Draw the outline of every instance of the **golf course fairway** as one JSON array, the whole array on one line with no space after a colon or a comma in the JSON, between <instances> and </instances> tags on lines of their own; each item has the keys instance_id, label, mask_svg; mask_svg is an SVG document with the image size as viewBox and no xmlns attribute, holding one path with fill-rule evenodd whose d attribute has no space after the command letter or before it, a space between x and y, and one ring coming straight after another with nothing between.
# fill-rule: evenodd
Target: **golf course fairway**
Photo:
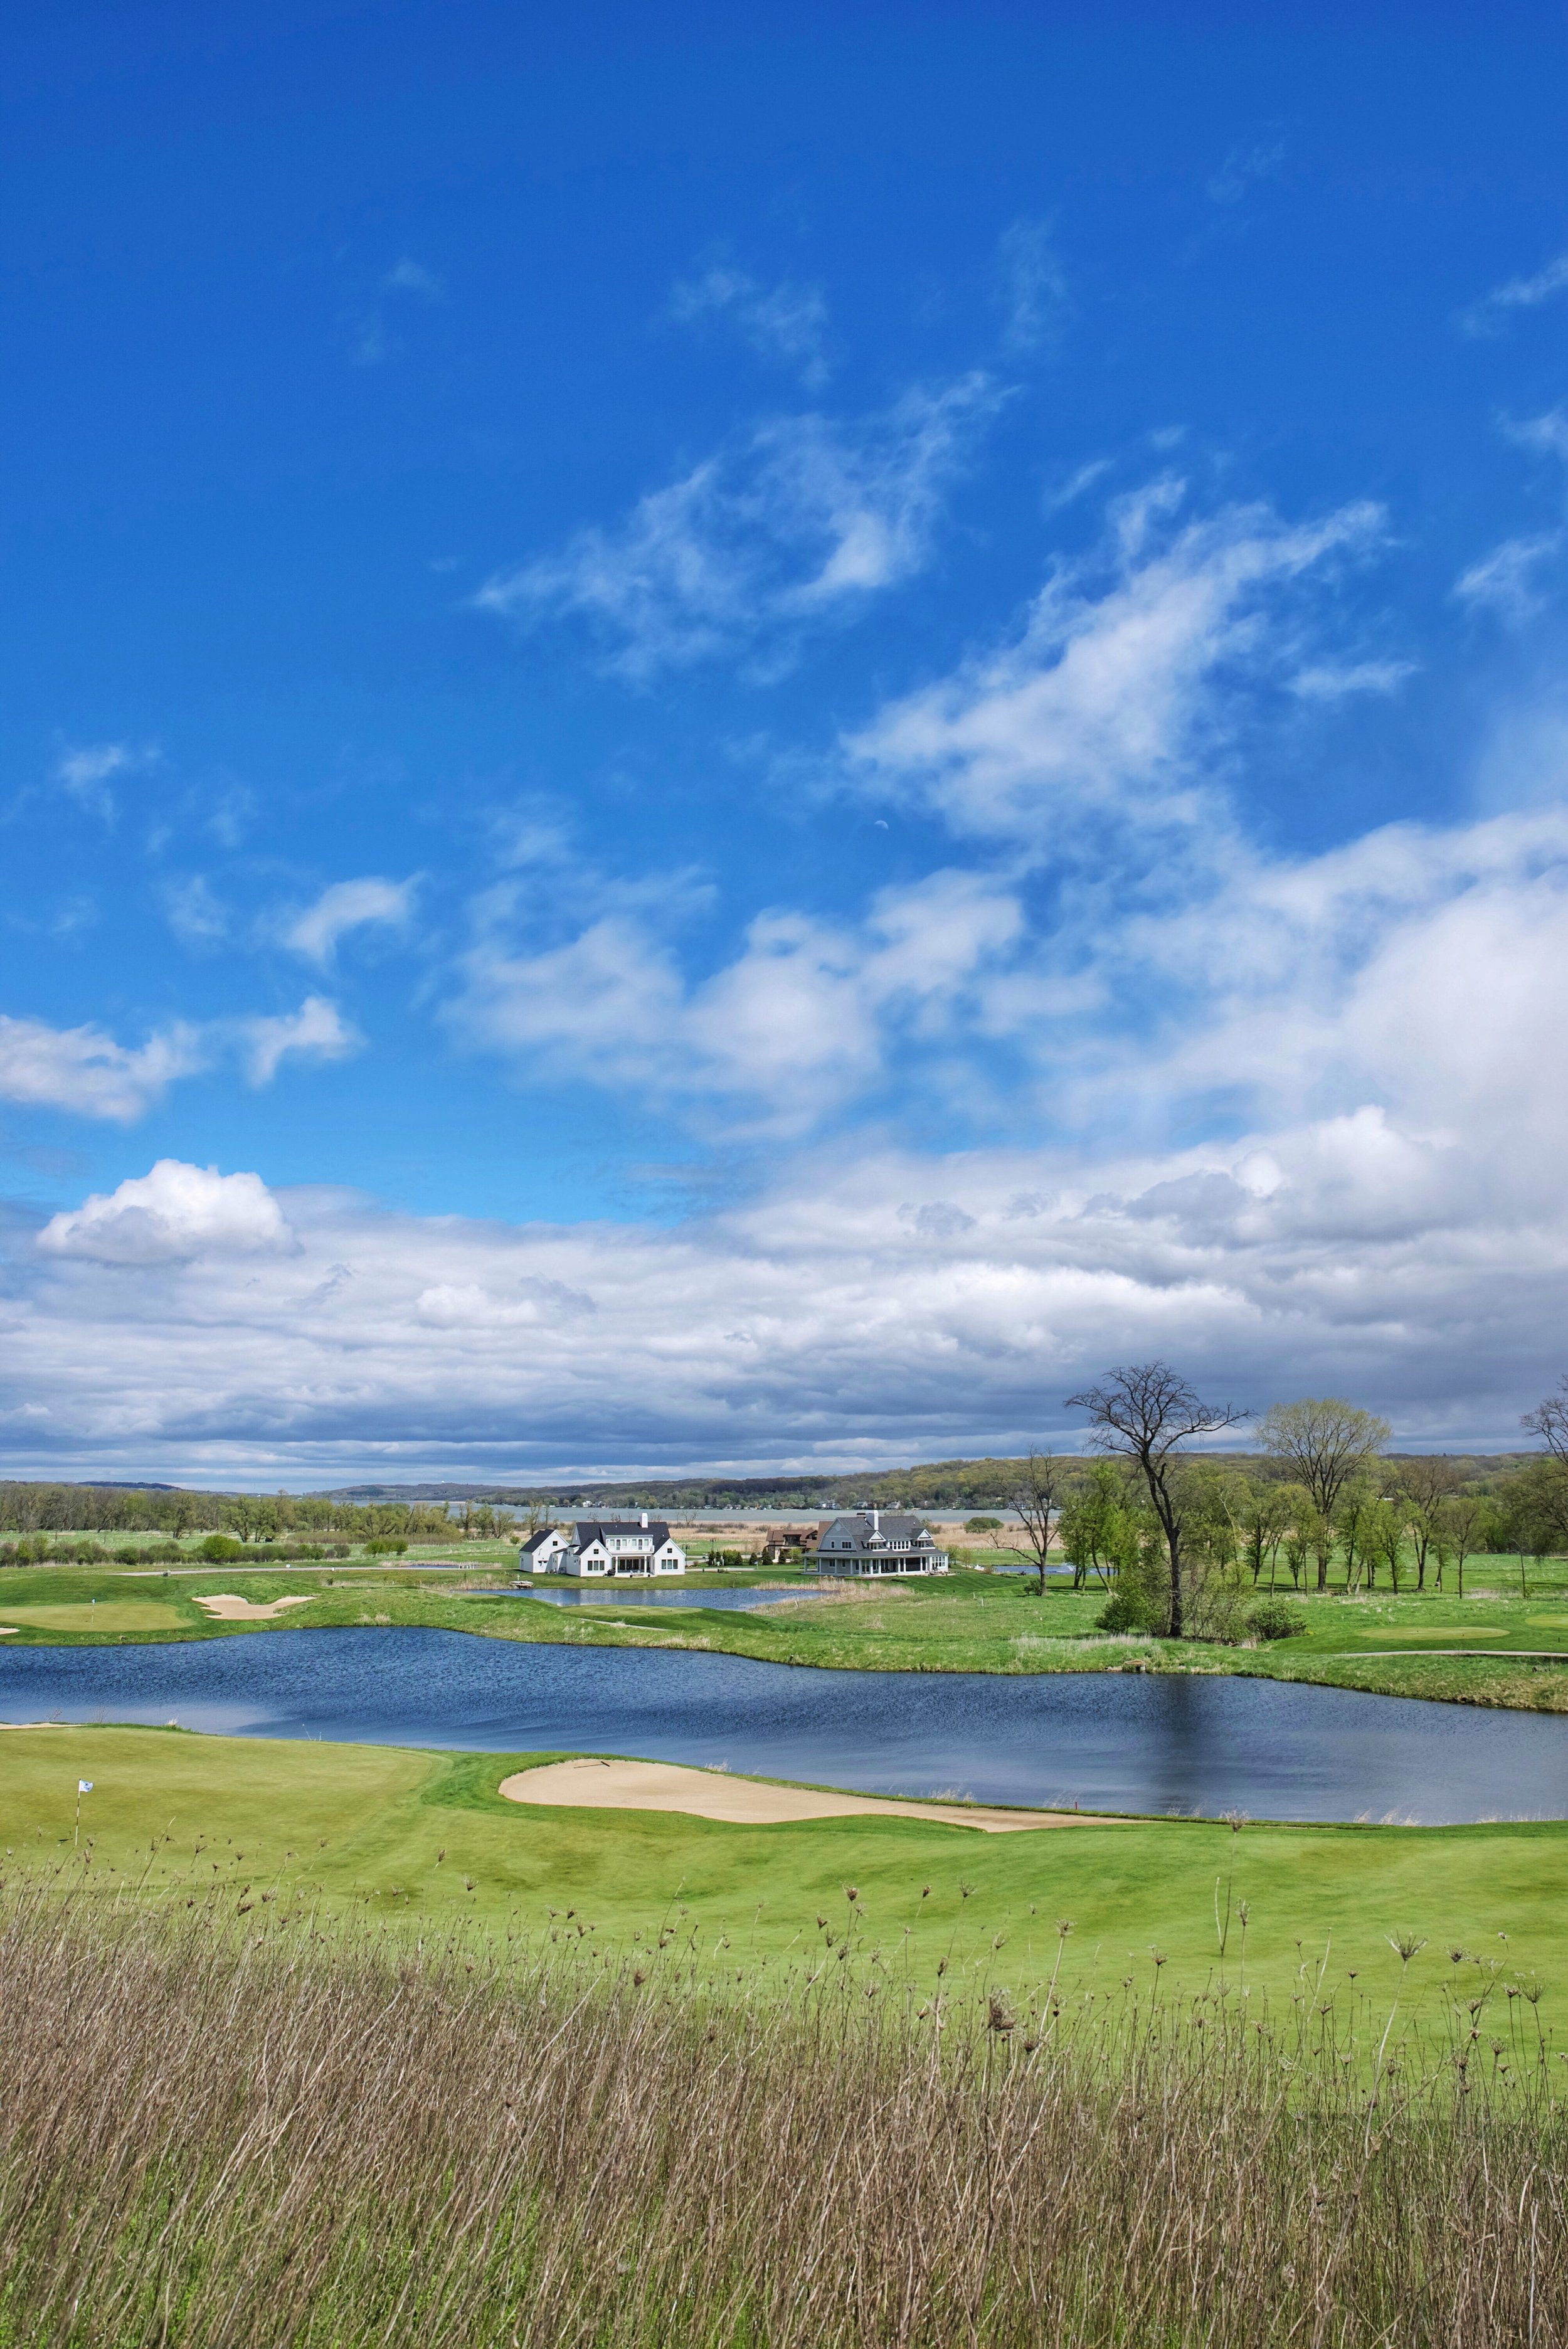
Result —
<instances>
[{"instance_id":1,"label":"golf course fairway","mask_svg":"<svg viewBox=\"0 0 1568 2349\"><path fill-rule=\"evenodd\" d=\"M584 1942L617 1961L677 1931L685 1962L707 1970L813 1969L836 1958L850 1922L855 1953L913 1985L1037 1982L1059 1958L1074 1982L1200 1989L1222 1970L1219 1930L1230 1903L1223 1973L1261 1992L1388 1999L1448 2010L1456 1997L1526 1986L1548 2031L1568 1990L1561 1926L1568 1884L1568 1824L1499 1823L1453 1828L1291 1827L1164 1818L1001 1835L883 1815L751 1826L659 1811L544 1807L500 1796L500 1782L554 1754L433 1754L390 1747L231 1738L131 1727L48 1725L0 1731L0 1844L8 1878L41 1872L95 1899L196 1905L250 1931L288 1920L386 1921L402 1932ZM1406 1968L1391 1941L1424 1944Z\"/></svg>"}]
</instances>

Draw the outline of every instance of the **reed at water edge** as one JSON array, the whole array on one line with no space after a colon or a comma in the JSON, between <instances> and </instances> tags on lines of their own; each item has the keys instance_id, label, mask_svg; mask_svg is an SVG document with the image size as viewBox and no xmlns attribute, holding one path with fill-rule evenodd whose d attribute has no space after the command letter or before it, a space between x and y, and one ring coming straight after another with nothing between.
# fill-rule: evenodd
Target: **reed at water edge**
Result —
<instances>
[{"instance_id":1,"label":"reed at water edge","mask_svg":"<svg viewBox=\"0 0 1568 2349\"><path fill-rule=\"evenodd\" d=\"M0 2335L5 2349L837 2349L837 2345L1261 2349L1278 2344L1542 2349L1568 2341L1568 2245L1555 2057L1525 2001L1452 2006L1452 2040L1367 2033L1367 2019L1310 1990L1273 2019L1230 1986L1189 1998L1057 1981L1016 2008L999 1990L921 1991L844 1940L793 1977L701 1979L672 1933L634 1963L518 1943L418 1945L406 1934L243 1925L208 1908L116 1909L21 1878L0 1893Z\"/></svg>"}]
</instances>

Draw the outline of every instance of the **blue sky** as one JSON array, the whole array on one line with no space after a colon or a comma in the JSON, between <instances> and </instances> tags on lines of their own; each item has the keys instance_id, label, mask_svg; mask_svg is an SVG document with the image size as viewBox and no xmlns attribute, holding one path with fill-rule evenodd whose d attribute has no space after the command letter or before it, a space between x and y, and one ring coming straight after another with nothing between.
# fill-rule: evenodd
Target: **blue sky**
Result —
<instances>
[{"instance_id":1,"label":"blue sky","mask_svg":"<svg viewBox=\"0 0 1568 2349\"><path fill-rule=\"evenodd\" d=\"M1562 1365L1568 739L1568 222L1563 9L1043 7L532 8L60 6L6 36L8 688L0 709L0 1124L7 1470L255 1481L893 1460L1058 1437L1061 1395L1109 1361L1160 1351L1248 1405L1329 1388L1383 1409L1410 1442L1501 1444Z\"/></svg>"}]
</instances>

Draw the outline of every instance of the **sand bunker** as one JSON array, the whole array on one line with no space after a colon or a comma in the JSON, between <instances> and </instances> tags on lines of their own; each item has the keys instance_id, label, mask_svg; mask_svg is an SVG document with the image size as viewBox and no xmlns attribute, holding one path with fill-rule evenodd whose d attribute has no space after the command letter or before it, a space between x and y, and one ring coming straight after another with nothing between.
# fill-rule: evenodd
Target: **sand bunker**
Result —
<instances>
[{"instance_id":1,"label":"sand bunker","mask_svg":"<svg viewBox=\"0 0 1568 2349\"><path fill-rule=\"evenodd\" d=\"M212 1616L223 1620L259 1620L274 1619L287 1609L307 1603L317 1594L310 1593L282 1597L267 1604L253 1603L238 1595L229 1594L201 1595L196 1597L196 1603L208 1610Z\"/></svg>"},{"instance_id":2,"label":"sand bunker","mask_svg":"<svg viewBox=\"0 0 1568 2349\"><path fill-rule=\"evenodd\" d=\"M721 1822L752 1826L869 1814L923 1819L993 1833L1102 1824L1070 1813L1017 1811L930 1802L908 1802L761 1782L712 1771L659 1763L582 1757L513 1775L500 1784L500 1794L515 1802L573 1807L608 1807L686 1813Z\"/></svg>"}]
</instances>

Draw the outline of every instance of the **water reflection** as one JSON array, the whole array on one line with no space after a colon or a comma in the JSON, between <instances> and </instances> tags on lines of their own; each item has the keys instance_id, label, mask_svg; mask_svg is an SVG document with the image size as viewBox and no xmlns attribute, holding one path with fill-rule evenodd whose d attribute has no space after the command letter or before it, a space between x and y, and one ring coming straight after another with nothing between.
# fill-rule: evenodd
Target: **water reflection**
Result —
<instances>
[{"instance_id":1,"label":"water reflection","mask_svg":"<svg viewBox=\"0 0 1568 2349\"><path fill-rule=\"evenodd\" d=\"M1395 1815L1439 1824L1499 1816L1568 1816L1568 1720L1241 1679L1082 1675L884 1674L780 1666L713 1654L520 1644L426 1630L301 1630L171 1645L13 1651L0 1655L0 1719L170 1720L216 1732L511 1752L570 1749L623 1753L906 1795L959 1790L983 1800L1026 1804L1078 1801L1085 1808L1329 1820Z\"/></svg>"}]
</instances>

